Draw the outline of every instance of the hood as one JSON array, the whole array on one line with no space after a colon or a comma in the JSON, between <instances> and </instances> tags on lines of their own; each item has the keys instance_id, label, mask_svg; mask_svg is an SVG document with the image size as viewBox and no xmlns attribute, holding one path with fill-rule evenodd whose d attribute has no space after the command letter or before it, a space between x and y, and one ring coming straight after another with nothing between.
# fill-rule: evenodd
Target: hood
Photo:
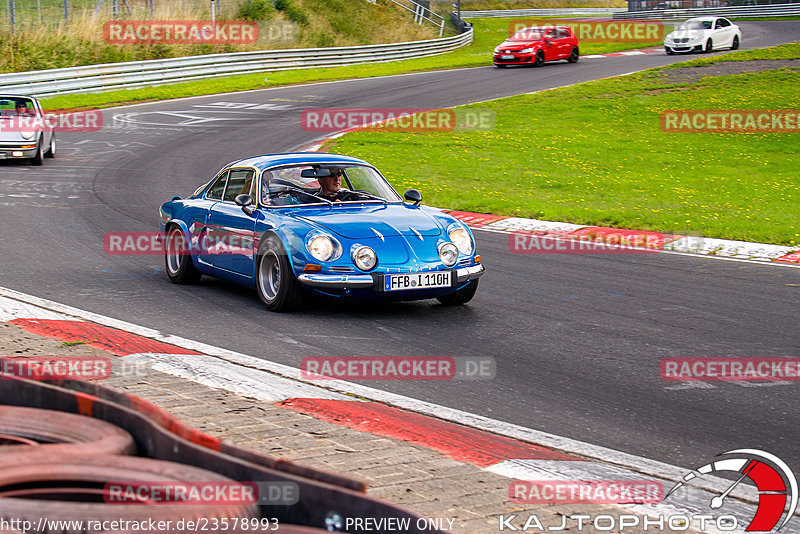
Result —
<instances>
[{"instance_id":1,"label":"hood","mask_svg":"<svg viewBox=\"0 0 800 534\"><path fill-rule=\"evenodd\" d=\"M433 217L419 209L400 204L381 205L377 204L324 207L294 208L291 213L296 218L326 229L347 239L364 239L382 236L436 236L441 234L443 230Z\"/></svg>"},{"instance_id":2,"label":"hood","mask_svg":"<svg viewBox=\"0 0 800 534\"><path fill-rule=\"evenodd\" d=\"M503 50L516 51L532 47L541 41L538 40L534 41L527 41L507 40L500 44L497 48L499 50Z\"/></svg>"}]
</instances>

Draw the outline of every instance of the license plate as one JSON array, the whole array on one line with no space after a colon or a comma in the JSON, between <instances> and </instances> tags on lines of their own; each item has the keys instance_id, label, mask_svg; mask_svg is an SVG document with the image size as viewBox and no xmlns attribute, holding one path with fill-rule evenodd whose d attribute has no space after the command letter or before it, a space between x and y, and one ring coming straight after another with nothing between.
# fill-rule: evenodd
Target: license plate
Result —
<instances>
[{"instance_id":1,"label":"license plate","mask_svg":"<svg viewBox=\"0 0 800 534\"><path fill-rule=\"evenodd\" d=\"M435 272L402 274L395 274L385 275L384 280L384 287L385 291L407 290L447 287L451 286L451 271L433 271Z\"/></svg>"},{"instance_id":2,"label":"license plate","mask_svg":"<svg viewBox=\"0 0 800 534\"><path fill-rule=\"evenodd\" d=\"M511 60L515 59L515 56L511 55L502 55L501 54L500 59L505 60Z\"/></svg>"}]
</instances>

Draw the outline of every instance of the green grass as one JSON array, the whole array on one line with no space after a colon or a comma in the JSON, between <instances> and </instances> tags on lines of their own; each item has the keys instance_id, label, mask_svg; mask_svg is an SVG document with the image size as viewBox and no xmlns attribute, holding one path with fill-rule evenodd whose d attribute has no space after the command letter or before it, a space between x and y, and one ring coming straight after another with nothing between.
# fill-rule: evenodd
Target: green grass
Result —
<instances>
[{"instance_id":1,"label":"green grass","mask_svg":"<svg viewBox=\"0 0 800 534\"><path fill-rule=\"evenodd\" d=\"M800 160L797 156L800 134L666 133L660 129L659 112L669 109L800 109L800 71L787 69L705 78L696 83L678 81L671 70L658 70L467 106L496 113L496 128L483 132L396 133L354 132L325 145L325 150L362 157L380 168L400 192L411 187L421 190L427 204L463 210L577 223L791 245L800 244Z\"/></svg>"},{"instance_id":2,"label":"green grass","mask_svg":"<svg viewBox=\"0 0 800 534\"><path fill-rule=\"evenodd\" d=\"M414 72L491 65L491 51L508 36L509 22L515 19L494 18L472 19L475 30L473 43L449 53L431 57L400 61L352 66L250 74L170 85L161 87L116 91L94 94L65 95L44 99L42 104L49 109L95 108L127 103L250 90L285 85L357 78L364 78ZM581 46L581 53L585 55L660 45L660 43L635 44L625 43L586 43Z\"/></svg>"}]
</instances>

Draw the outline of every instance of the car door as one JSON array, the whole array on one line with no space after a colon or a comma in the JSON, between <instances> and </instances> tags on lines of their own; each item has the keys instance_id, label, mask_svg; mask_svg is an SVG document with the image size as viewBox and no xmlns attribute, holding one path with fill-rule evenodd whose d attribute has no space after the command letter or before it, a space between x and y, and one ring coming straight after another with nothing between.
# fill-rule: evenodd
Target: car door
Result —
<instances>
[{"instance_id":1,"label":"car door","mask_svg":"<svg viewBox=\"0 0 800 534\"><path fill-rule=\"evenodd\" d=\"M555 28L550 28L545 31L544 40L545 44L544 49L545 57L545 61L550 61L558 59L559 49L558 41Z\"/></svg>"},{"instance_id":2,"label":"car door","mask_svg":"<svg viewBox=\"0 0 800 534\"><path fill-rule=\"evenodd\" d=\"M730 39L726 36L727 32L723 23L723 19L719 18L715 20L712 33L713 47L715 49L726 46Z\"/></svg>"},{"instance_id":3,"label":"car door","mask_svg":"<svg viewBox=\"0 0 800 534\"><path fill-rule=\"evenodd\" d=\"M558 59L564 59L569 57L571 51L570 38L570 33L568 29L564 28L558 28L556 34L558 45Z\"/></svg>"},{"instance_id":4,"label":"car door","mask_svg":"<svg viewBox=\"0 0 800 534\"><path fill-rule=\"evenodd\" d=\"M206 223L206 235L204 251L204 260L217 268L249 277L253 276L253 247L256 218L243 212L241 207L235 203L235 198L242 193L256 198L253 188L255 169L230 169L222 200L211 206Z\"/></svg>"},{"instance_id":5,"label":"car door","mask_svg":"<svg viewBox=\"0 0 800 534\"><path fill-rule=\"evenodd\" d=\"M732 25L727 19L723 18L719 18L716 23L721 26L719 32L721 36L719 44L729 48L732 44L733 38L735 33L734 29Z\"/></svg>"}]
</instances>

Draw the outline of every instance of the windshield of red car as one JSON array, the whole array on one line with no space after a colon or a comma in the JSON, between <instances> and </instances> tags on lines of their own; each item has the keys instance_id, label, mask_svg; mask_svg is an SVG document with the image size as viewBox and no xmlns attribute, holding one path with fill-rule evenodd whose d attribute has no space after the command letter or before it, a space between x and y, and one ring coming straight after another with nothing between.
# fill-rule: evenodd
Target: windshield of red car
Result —
<instances>
[{"instance_id":1,"label":"windshield of red car","mask_svg":"<svg viewBox=\"0 0 800 534\"><path fill-rule=\"evenodd\" d=\"M542 36L542 32L538 29L530 28L525 28L515 33L509 40L514 41L536 41L541 40Z\"/></svg>"}]
</instances>

